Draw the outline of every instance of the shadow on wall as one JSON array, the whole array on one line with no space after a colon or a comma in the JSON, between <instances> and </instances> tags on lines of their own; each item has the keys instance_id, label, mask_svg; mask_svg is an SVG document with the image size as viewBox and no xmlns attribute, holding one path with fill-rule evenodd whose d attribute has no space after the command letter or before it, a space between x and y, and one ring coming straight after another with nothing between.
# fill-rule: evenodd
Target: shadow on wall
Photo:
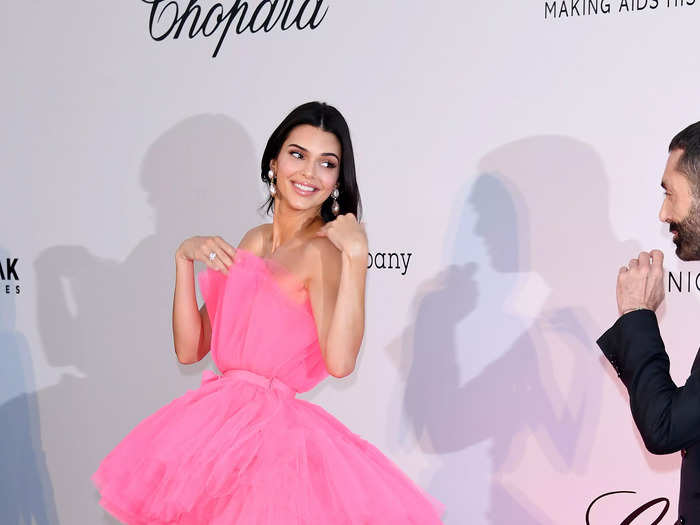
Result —
<instances>
[{"instance_id":1,"label":"shadow on wall","mask_svg":"<svg viewBox=\"0 0 700 525\"><path fill-rule=\"evenodd\" d=\"M58 521L51 482L42 445L39 416L34 381L34 374L28 343L24 335L16 330L16 318L15 295L0 295L0 354L2 361L0 368L0 422L2 435L0 449L0 523L23 525L58 525ZM0 246L0 261L4 261L10 254Z\"/></svg>"},{"instance_id":2,"label":"shadow on wall","mask_svg":"<svg viewBox=\"0 0 700 525\"><path fill-rule=\"evenodd\" d=\"M177 364L172 345L171 314L174 279L174 252L182 240L193 235L219 234L235 246L245 231L260 221L256 208L261 204L259 171L250 139L244 129L232 119L221 115L200 115L186 119L168 130L149 149L141 167L141 182L156 213L155 233L141 241L123 261L106 260L95 256L84 246L55 246L44 251L35 263L38 279L40 332L47 359L54 366L76 365L85 378L65 377L58 385L41 391L38 395L45 446L62 523L92 525L99 522L114 523L97 504L98 494L89 479L104 456L141 420L188 389L198 387L200 371L210 363L209 359L188 367ZM119 227L121 217L110 217L105 232Z\"/></svg>"},{"instance_id":3,"label":"shadow on wall","mask_svg":"<svg viewBox=\"0 0 700 525\"><path fill-rule=\"evenodd\" d=\"M567 137L539 136L508 144L484 156L466 204L460 203L451 266L424 286L415 301L415 321L403 337L403 350L412 361L404 365L407 376L405 411L424 451L442 457L429 491L448 506L444 523L539 524L553 523L547 508L538 506L551 500L570 473L582 473L590 459L593 440L600 417L602 384L609 374L601 364L595 340L612 320L599 317L601 300L614 300L612 272L638 248L615 240L608 217L608 192L606 176L598 155L587 145ZM483 257L469 260L470 246L483 246ZM476 516L474 495L481 493L485 504ZM479 462L472 448L481 446L486 459Z\"/></svg>"}]
</instances>

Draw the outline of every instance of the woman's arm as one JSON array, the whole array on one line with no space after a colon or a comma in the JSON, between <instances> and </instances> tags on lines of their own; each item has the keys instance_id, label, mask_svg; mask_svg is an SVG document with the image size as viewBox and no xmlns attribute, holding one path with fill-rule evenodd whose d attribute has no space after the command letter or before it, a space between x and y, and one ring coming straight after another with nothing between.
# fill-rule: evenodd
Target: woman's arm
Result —
<instances>
[{"instance_id":1,"label":"woman's arm","mask_svg":"<svg viewBox=\"0 0 700 525\"><path fill-rule=\"evenodd\" d=\"M198 237L187 238L178 248L175 255L176 271L176 278L173 305L173 333L175 352L180 363L187 364L194 363L202 359L209 351L211 335L211 322L205 306L198 310L196 299L194 276L194 260L204 261L208 267L226 273L233 260L235 249L219 237ZM210 260L209 256L212 252L216 254L215 260Z\"/></svg>"},{"instance_id":2,"label":"woman's arm","mask_svg":"<svg viewBox=\"0 0 700 525\"><path fill-rule=\"evenodd\" d=\"M330 374L337 377L347 376L353 371L364 333L365 299L365 291L367 264L367 241L363 226L358 223L352 213L340 217L325 226L319 234L332 242L315 242L314 271L310 280L309 289L313 309L319 333L319 340L326 367Z\"/></svg>"}]
</instances>

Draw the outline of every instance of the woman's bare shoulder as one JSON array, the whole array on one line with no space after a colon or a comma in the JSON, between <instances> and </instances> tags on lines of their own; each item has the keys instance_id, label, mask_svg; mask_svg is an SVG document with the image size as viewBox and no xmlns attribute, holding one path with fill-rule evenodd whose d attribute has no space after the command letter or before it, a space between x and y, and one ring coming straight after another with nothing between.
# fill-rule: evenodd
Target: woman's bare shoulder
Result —
<instances>
[{"instance_id":1,"label":"woman's bare shoulder","mask_svg":"<svg viewBox=\"0 0 700 525\"><path fill-rule=\"evenodd\" d=\"M243 235L238 245L238 248L249 251L256 254L262 254L264 246L264 240L266 235L269 234L270 224L265 223L251 229Z\"/></svg>"},{"instance_id":2,"label":"woman's bare shoulder","mask_svg":"<svg viewBox=\"0 0 700 525\"><path fill-rule=\"evenodd\" d=\"M304 258L313 273L317 275L322 275L326 279L330 278L331 282L339 279L342 265L342 255L339 249L326 237L317 237L309 240L306 244L304 252Z\"/></svg>"}]
</instances>

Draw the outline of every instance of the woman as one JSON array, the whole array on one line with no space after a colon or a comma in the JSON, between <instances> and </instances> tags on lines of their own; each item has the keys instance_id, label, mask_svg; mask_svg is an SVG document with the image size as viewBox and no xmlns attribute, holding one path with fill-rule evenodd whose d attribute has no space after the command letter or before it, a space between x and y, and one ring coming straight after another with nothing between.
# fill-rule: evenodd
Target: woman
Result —
<instances>
[{"instance_id":1,"label":"woman","mask_svg":"<svg viewBox=\"0 0 700 525\"><path fill-rule=\"evenodd\" d=\"M176 355L182 364L198 362L210 350L222 376L205 371L201 387L180 397L142 422L106 457L93 478L100 489L104 508L129 525L202 524L439 524L440 505L426 496L373 446L352 433L320 407L294 397L296 393L309 390L329 374L342 378L353 371L363 336L367 241L363 226L356 219L360 206L350 134L343 116L332 106L312 101L297 108L272 133L263 155L261 176L269 188L268 212L273 212L273 224L263 224L245 234L237 249L219 237L195 237L185 240L177 250L173 326ZM196 309L193 260L203 261L209 268L198 277L205 305Z\"/></svg>"}]
</instances>

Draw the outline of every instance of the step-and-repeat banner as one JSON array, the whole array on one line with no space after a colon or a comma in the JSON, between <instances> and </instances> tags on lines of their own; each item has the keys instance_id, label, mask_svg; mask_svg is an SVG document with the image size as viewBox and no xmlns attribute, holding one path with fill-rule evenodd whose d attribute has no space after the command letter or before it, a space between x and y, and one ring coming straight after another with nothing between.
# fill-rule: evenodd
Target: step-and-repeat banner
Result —
<instances>
[{"instance_id":1,"label":"step-and-repeat banner","mask_svg":"<svg viewBox=\"0 0 700 525\"><path fill-rule=\"evenodd\" d=\"M615 280L618 268L643 249L660 248L666 252L668 295L660 316L676 382L684 383L700 341L700 266L676 260L668 228L658 221L666 148L674 133L700 118L696 96L700 78L700 7L692 0L491 0L424 2L316 0L123 0L36 1L3 3L0 168L0 521L4 524L115 524L101 509L90 476L101 460L138 421L199 383L202 370L213 367L210 358L190 367L176 363L170 328L175 250L184 237L216 233L235 244L248 228L268 220L259 209L265 195L257 166L269 134L293 107L310 100L325 100L343 111L352 132L370 247L366 335L356 371L343 381L330 378L306 395L383 451L428 492L446 504L445 524L619 524L648 502L652 504L632 523L674 522L681 455L655 456L646 451L630 417L627 393L593 341L616 319Z\"/></svg>"}]
</instances>

